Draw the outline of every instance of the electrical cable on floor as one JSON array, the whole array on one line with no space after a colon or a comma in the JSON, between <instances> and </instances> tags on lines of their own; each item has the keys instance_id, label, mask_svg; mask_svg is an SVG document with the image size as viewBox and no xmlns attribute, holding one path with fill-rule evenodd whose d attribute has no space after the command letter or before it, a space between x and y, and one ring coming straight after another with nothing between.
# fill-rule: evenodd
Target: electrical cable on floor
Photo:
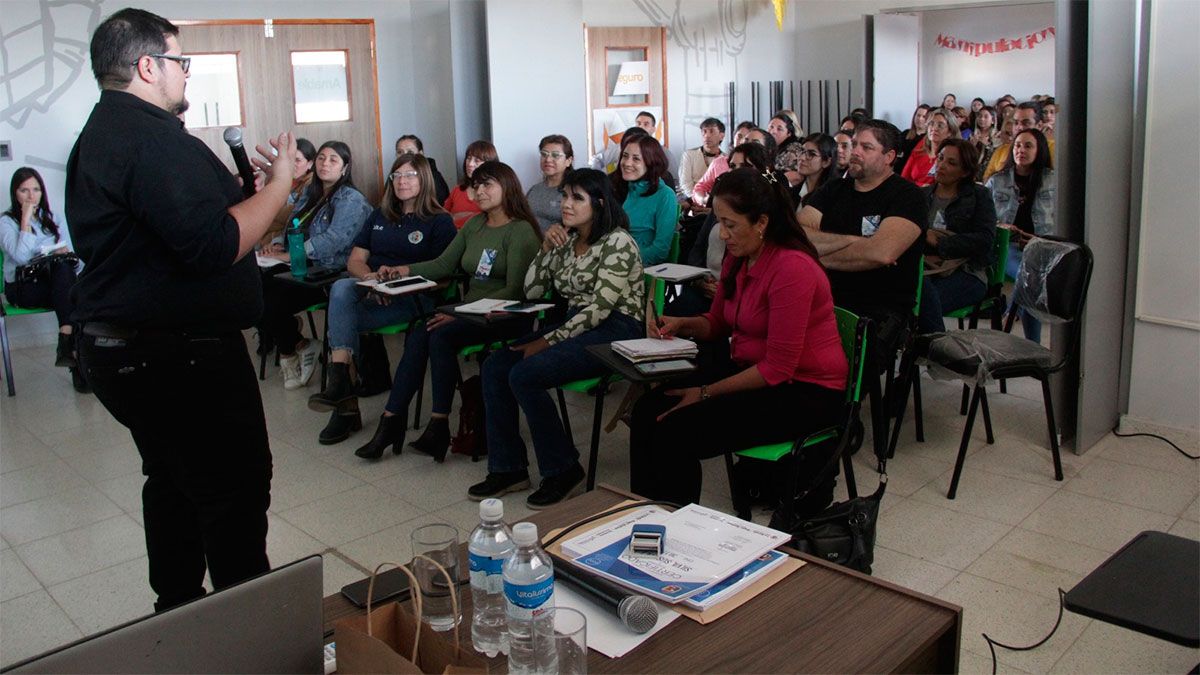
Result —
<instances>
[{"instance_id":1,"label":"electrical cable on floor","mask_svg":"<svg viewBox=\"0 0 1200 675\"><path fill-rule=\"evenodd\" d=\"M1059 607L1058 616L1054 625L1046 636L1036 643L1028 646L1014 646L1005 644L992 639L985 633L981 634L983 638L987 643L991 654L992 666L992 675L996 675L997 671L997 659L995 647L1000 647L1012 651L1028 651L1039 647L1049 640L1056 632L1061 622L1063 616L1065 603L1065 591L1059 587Z\"/></svg>"},{"instance_id":2,"label":"electrical cable on floor","mask_svg":"<svg viewBox=\"0 0 1200 675\"><path fill-rule=\"evenodd\" d=\"M1200 460L1200 455L1192 455L1183 450L1172 441L1162 436L1150 433L1119 433L1115 426L1112 432L1115 436L1122 438L1139 437L1149 437L1164 441L1185 457L1194 460Z\"/></svg>"}]
</instances>

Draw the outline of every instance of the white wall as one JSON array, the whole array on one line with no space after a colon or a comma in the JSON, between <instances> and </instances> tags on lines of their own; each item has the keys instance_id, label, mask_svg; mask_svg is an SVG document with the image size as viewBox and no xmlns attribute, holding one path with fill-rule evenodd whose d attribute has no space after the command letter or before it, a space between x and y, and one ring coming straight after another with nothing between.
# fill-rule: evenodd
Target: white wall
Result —
<instances>
[{"instance_id":1,"label":"white wall","mask_svg":"<svg viewBox=\"0 0 1200 675\"><path fill-rule=\"evenodd\" d=\"M452 167L457 163L454 134L453 96L447 83L453 80L449 52L449 0L338 0L241 0L234 2L183 0L141 0L135 5L170 19L365 18L375 19L381 126L385 164L393 158L387 148L400 134L417 132L423 139L427 153ZM14 162L0 164L0 180L6 185L12 170L24 164L34 165L43 174L52 206L62 213L66 157L100 93L91 74L86 45L101 18L129 4L112 0L83 0L78 4L51 8L48 0L1 0L0 33L11 33L14 29L39 20L45 10L53 22L54 34L42 29L47 23L4 40L10 71L26 60L40 59L50 48L61 55L47 71L37 67L13 82L14 96L0 95L0 140L13 141ZM53 339L54 317L42 315L9 322L10 334L16 346ZM50 79L50 93L37 96L32 105L20 104L23 92L30 92ZM82 48L50 40L54 38L78 41ZM82 60L76 68L67 64Z\"/></svg>"},{"instance_id":2,"label":"white wall","mask_svg":"<svg viewBox=\"0 0 1200 675\"><path fill-rule=\"evenodd\" d=\"M1144 183L1140 229L1132 366L1128 414L1134 418L1194 431L1200 428L1200 272L1196 265L1200 244L1197 216L1200 211L1200 192L1196 188L1196 178L1200 173L1200 137L1192 131L1194 111L1200 108L1200 90L1197 86L1197 74L1200 70L1200 48L1195 37L1200 34L1200 4L1191 0L1157 0L1152 3L1147 91Z\"/></svg>"},{"instance_id":3,"label":"white wall","mask_svg":"<svg viewBox=\"0 0 1200 675\"><path fill-rule=\"evenodd\" d=\"M1055 24L1054 3L1043 3L932 11L922 12L921 77L921 101L932 104L939 104L945 93L955 93L959 104L966 107L972 98L981 97L990 104L1004 94L1012 94L1019 100L1026 100L1035 94L1053 93L1055 78L1055 41L1053 37L1033 48L976 56L936 45L939 34L973 42L993 42L1001 38L1017 39Z\"/></svg>"}]
</instances>

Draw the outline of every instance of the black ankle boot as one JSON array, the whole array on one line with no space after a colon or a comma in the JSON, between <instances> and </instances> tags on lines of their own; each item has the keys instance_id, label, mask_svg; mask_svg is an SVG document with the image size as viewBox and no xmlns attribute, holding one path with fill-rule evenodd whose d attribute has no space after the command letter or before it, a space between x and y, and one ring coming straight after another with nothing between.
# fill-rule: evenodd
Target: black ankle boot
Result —
<instances>
[{"instance_id":1,"label":"black ankle boot","mask_svg":"<svg viewBox=\"0 0 1200 675\"><path fill-rule=\"evenodd\" d=\"M404 444L405 430L405 415L381 415L379 423L374 435L368 443L355 451L356 456L367 459L379 459L390 445L394 454L400 455Z\"/></svg>"},{"instance_id":2,"label":"black ankle boot","mask_svg":"<svg viewBox=\"0 0 1200 675\"><path fill-rule=\"evenodd\" d=\"M87 394L92 392L91 387L82 371L82 367L76 366L70 369L72 380L72 384L75 391L82 394Z\"/></svg>"},{"instance_id":3,"label":"black ankle boot","mask_svg":"<svg viewBox=\"0 0 1200 675\"><path fill-rule=\"evenodd\" d=\"M431 417L421 437L408 445L413 448L423 453L431 455L439 463L443 461L448 450L451 439L448 417Z\"/></svg>"},{"instance_id":4,"label":"black ankle boot","mask_svg":"<svg viewBox=\"0 0 1200 675\"><path fill-rule=\"evenodd\" d=\"M58 335L55 366L60 367L74 368L78 364L74 353L74 345L75 343L73 334L65 334L60 332Z\"/></svg>"},{"instance_id":5,"label":"black ankle boot","mask_svg":"<svg viewBox=\"0 0 1200 675\"><path fill-rule=\"evenodd\" d=\"M356 406L351 412L334 411L328 423L320 433L318 440L320 444L327 445L336 444L348 439L350 435L362 429L362 418Z\"/></svg>"},{"instance_id":6,"label":"black ankle boot","mask_svg":"<svg viewBox=\"0 0 1200 675\"><path fill-rule=\"evenodd\" d=\"M351 377L349 364L331 363L329 367L327 385L324 390L309 397L308 406L311 410L318 412L328 412L340 409L353 400L357 410L357 402L354 389L354 384Z\"/></svg>"}]
</instances>

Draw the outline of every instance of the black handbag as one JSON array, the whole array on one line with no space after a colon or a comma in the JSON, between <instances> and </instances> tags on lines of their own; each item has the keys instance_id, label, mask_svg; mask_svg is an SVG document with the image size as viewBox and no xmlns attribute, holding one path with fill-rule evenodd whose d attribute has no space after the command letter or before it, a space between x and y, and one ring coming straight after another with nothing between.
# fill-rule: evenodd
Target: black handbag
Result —
<instances>
[{"instance_id":1,"label":"black handbag","mask_svg":"<svg viewBox=\"0 0 1200 675\"><path fill-rule=\"evenodd\" d=\"M72 252L58 254L40 256L35 258L25 265L17 266L14 273L15 280L22 284L32 284L44 282L48 282L52 265L60 264L68 264L75 267L79 261L78 256Z\"/></svg>"},{"instance_id":2,"label":"black handbag","mask_svg":"<svg viewBox=\"0 0 1200 675\"><path fill-rule=\"evenodd\" d=\"M862 441L860 432L856 432L852 423L843 433L836 450L823 467L809 482L809 487L792 499L784 499L772 516L769 527L792 534L792 546L803 552L866 574L871 573L880 503L886 489L887 477L885 464L880 462L880 482L875 492L867 496L859 496L843 502L835 503L814 515L796 514L795 505L802 503L811 492L835 475L847 447Z\"/></svg>"}]
</instances>

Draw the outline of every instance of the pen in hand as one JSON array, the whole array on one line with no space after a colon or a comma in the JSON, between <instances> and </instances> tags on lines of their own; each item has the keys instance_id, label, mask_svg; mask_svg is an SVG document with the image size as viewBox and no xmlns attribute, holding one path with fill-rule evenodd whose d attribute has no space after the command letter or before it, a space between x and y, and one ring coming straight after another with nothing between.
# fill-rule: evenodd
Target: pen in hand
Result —
<instances>
[{"instance_id":1,"label":"pen in hand","mask_svg":"<svg viewBox=\"0 0 1200 675\"><path fill-rule=\"evenodd\" d=\"M657 309L652 301L650 308L656 331L657 336L659 339L663 339L661 329L664 324L658 314Z\"/></svg>"}]
</instances>

